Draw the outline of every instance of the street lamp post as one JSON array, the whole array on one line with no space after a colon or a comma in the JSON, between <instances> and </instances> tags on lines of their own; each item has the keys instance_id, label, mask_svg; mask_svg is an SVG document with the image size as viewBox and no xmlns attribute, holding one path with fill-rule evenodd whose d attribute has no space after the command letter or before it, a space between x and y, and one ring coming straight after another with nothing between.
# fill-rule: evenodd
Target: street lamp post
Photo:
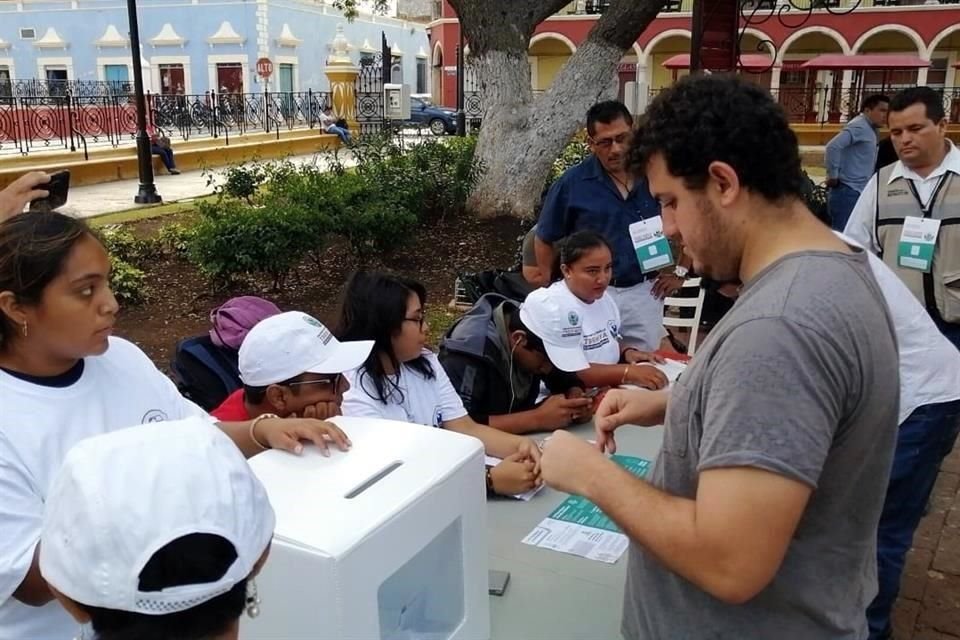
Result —
<instances>
[{"instance_id":1,"label":"street lamp post","mask_svg":"<svg viewBox=\"0 0 960 640\"><path fill-rule=\"evenodd\" d=\"M465 91L464 80L465 60L465 42L462 23L458 22L459 36L459 43L457 49L456 66L457 64L457 112L456 117L457 135L462 137L466 135Z\"/></svg>"},{"instance_id":2,"label":"street lamp post","mask_svg":"<svg viewBox=\"0 0 960 640\"><path fill-rule=\"evenodd\" d=\"M138 163L139 187L138 192L134 198L134 203L141 204L159 203L163 200L155 188L150 139L146 131L146 102L143 83L140 47L140 40L137 13L136 0L127 0L131 52L133 57L133 73L137 123L136 140Z\"/></svg>"}]
</instances>

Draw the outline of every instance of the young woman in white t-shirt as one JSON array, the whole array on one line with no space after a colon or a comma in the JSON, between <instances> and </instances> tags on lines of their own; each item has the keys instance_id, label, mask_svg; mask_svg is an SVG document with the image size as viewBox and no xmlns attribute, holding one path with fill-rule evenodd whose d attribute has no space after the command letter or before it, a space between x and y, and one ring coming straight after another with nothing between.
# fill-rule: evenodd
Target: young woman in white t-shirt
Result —
<instances>
[{"instance_id":1,"label":"young woman in white t-shirt","mask_svg":"<svg viewBox=\"0 0 960 640\"><path fill-rule=\"evenodd\" d=\"M79 629L53 598L39 571L37 551L45 500L54 475L70 448L84 438L136 425L199 416L214 424L204 411L181 396L173 385L134 344L111 336L119 307L109 285L110 261L103 246L82 221L61 214L32 212L13 216L0 224L0 640L35 638L73 638ZM255 421L218 424L248 457L270 446L299 452L301 438L322 444L327 437L342 448L350 446L346 436L333 425L315 420L296 420L261 417Z\"/></svg>"},{"instance_id":2,"label":"young woman in white t-shirt","mask_svg":"<svg viewBox=\"0 0 960 640\"><path fill-rule=\"evenodd\" d=\"M582 346L587 360L592 364L589 369L576 373L588 387L611 387L628 384L650 389L661 389L667 385L667 377L656 368L642 363L664 361L654 354L621 344L619 329L621 325L620 312L616 303L607 291L612 277L612 251L608 242L600 235L591 231L581 231L572 234L558 243L553 279L550 289L553 294L569 298L580 311L583 330Z\"/></svg>"},{"instance_id":3,"label":"young woman in white t-shirt","mask_svg":"<svg viewBox=\"0 0 960 640\"><path fill-rule=\"evenodd\" d=\"M476 423L470 417L435 354L425 349L427 328L424 312L426 292L422 285L409 279L374 273L358 273L348 282L337 335L341 340L374 340L374 348L364 365L349 374L350 389L345 393L342 407L343 415L373 417L445 428L478 438L484 445L487 454L504 459L500 464L487 470L487 490L504 495L522 494L539 484L539 448L532 440Z\"/></svg>"}]
</instances>

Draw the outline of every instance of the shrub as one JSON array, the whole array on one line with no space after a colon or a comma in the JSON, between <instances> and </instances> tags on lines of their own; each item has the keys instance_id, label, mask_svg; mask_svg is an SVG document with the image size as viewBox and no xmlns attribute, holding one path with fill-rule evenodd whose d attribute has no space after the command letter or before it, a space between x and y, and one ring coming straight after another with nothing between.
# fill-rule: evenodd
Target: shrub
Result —
<instances>
[{"instance_id":1,"label":"shrub","mask_svg":"<svg viewBox=\"0 0 960 640\"><path fill-rule=\"evenodd\" d=\"M98 229L97 233L108 253L113 257L135 265L139 265L148 260L155 258L157 254L155 249L150 242L138 238L123 226L118 224L104 226Z\"/></svg>"},{"instance_id":2,"label":"shrub","mask_svg":"<svg viewBox=\"0 0 960 640\"><path fill-rule=\"evenodd\" d=\"M551 185L568 169L578 164L590 154L589 148L586 142L578 137L568 143L553 164L547 182L547 188Z\"/></svg>"},{"instance_id":3,"label":"shrub","mask_svg":"<svg viewBox=\"0 0 960 640\"><path fill-rule=\"evenodd\" d=\"M274 290L282 288L291 269L305 257L313 242L310 226L310 214L301 206L281 195L271 195L262 204L254 206L235 200L225 200L215 203L201 203L198 208L200 218L189 241L188 255L206 274L221 284L229 284L242 274L265 274L271 276Z\"/></svg>"},{"instance_id":4,"label":"shrub","mask_svg":"<svg viewBox=\"0 0 960 640\"><path fill-rule=\"evenodd\" d=\"M117 257L112 257L111 262L110 285L118 302L123 305L136 304L141 302L146 298L145 274L142 270Z\"/></svg>"},{"instance_id":5,"label":"shrub","mask_svg":"<svg viewBox=\"0 0 960 640\"><path fill-rule=\"evenodd\" d=\"M181 257L186 257L188 253L190 239L194 231L194 227L179 223L172 223L163 227L152 240L156 254Z\"/></svg>"},{"instance_id":6,"label":"shrub","mask_svg":"<svg viewBox=\"0 0 960 640\"><path fill-rule=\"evenodd\" d=\"M218 193L247 201L248 204L252 204L252 199L266 180L268 176L264 165L258 164L247 165L244 164L230 167L226 170L224 183L218 189Z\"/></svg>"}]
</instances>

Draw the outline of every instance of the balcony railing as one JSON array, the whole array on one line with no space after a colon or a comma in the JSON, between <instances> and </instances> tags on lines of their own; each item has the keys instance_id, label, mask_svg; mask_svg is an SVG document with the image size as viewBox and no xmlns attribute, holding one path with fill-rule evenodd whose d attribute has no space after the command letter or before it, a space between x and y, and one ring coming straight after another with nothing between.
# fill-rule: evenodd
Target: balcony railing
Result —
<instances>
[{"instance_id":1,"label":"balcony railing","mask_svg":"<svg viewBox=\"0 0 960 640\"><path fill-rule=\"evenodd\" d=\"M811 8L815 10L838 9L853 7L902 7L938 5L960 5L960 0L768 0L744 0L743 11L746 15L753 11L773 11L784 5L791 5L788 10L793 13L802 12ZM569 3L560 15L598 15L603 13L610 4L610 0L579 0ZM692 12L694 0L666 0L660 13Z\"/></svg>"},{"instance_id":2,"label":"balcony railing","mask_svg":"<svg viewBox=\"0 0 960 640\"><path fill-rule=\"evenodd\" d=\"M868 86L861 89L837 90L827 87L810 88L798 87L783 87L771 91L772 95L783 108L791 122L823 125L828 124L840 124L857 115L863 100L868 95L880 92L881 86ZM948 121L953 124L960 124L960 86L935 89L940 94ZM882 89L887 95L891 95L906 86L888 86ZM650 89L651 98L663 89Z\"/></svg>"}]
</instances>

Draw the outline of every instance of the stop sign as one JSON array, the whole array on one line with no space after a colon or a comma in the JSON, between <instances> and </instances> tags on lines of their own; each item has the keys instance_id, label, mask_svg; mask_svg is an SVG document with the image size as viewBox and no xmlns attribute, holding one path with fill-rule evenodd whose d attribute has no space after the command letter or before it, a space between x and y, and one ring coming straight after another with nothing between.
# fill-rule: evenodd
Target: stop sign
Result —
<instances>
[{"instance_id":1,"label":"stop sign","mask_svg":"<svg viewBox=\"0 0 960 640\"><path fill-rule=\"evenodd\" d=\"M258 75L264 78L268 78L272 75L274 68L273 62L268 58L264 57L257 60L256 67Z\"/></svg>"}]
</instances>

